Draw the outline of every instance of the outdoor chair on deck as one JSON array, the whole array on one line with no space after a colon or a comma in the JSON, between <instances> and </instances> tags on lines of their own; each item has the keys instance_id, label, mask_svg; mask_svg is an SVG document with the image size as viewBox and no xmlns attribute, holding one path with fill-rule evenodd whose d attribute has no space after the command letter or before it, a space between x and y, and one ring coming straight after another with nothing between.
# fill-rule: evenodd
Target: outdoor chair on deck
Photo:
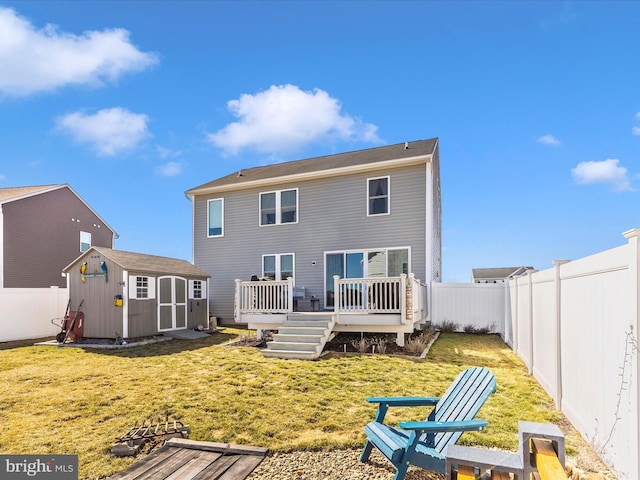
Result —
<instances>
[{"instance_id":1,"label":"outdoor chair on deck","mask_svg":"<svg viewBox=\"0 0 640 480\"><path fill-rule=\"evenodd\" d=\"M378 410L374 421L366 425L365 432L367 439L359 461L367 462L374 445L396 468L395 480L403 480L410 465L442 473L445 472L446 449L450 444L455 444L464 431L480 431L487 425L486 421L473 419L490 395L495 392L496 386L495 376L487 369L474 367L461 372L441 398L417 397L393 397L367 398L368 403L378 403ZM434 406L426 422L400 422L398 428L382 423L389 406L407 407L418 406Z\"/></svg>"}]
</instances>

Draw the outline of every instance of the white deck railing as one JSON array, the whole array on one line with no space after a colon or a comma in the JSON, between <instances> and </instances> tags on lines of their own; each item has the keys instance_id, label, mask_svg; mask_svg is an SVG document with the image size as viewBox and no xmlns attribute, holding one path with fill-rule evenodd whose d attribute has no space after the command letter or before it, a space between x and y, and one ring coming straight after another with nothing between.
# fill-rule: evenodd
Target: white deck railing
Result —
<instances>
[{"instance_id":1,"label":"white deck railing","mask_svg":"<svg viewBox=\"0 0 640 480\"><path fill-rule=\"evenodd\" d=\"M236 280L236 318L242 313L272 313L277 314L293 312L293 278L282 281L246 281Z\"/></svg>"},{"instance_id":2,"label":"white deck railing","mask_svg":"<svg viewBox=\"0 0 640 480\"><path fill-rule=\"evenodd\" d=\"M334 275L335 304L334 309L338 314L399 314L401 323L416 323L425 321L427 317L427 287L423 284L412 274L403 274L398 277L364 278L353 278L341 279Z\"/></svg>"},{"instance_id":3,"label":"white deck railing","mask_svg":"<svg viewBox=\"0 0 640 480\"><path fill-rule=\"evenodd\" d=\"M338 275L334 277L335 304L334 311L339 314L386 314L399 315L401 323L419 323L427 319L427 300L426 287L412 274L404 274L398 277L356 278L339 279ZM236 291L235 318L240 322L243 314L284 314L293 312L294 289L293 278L283 281L248 281L236 280Z\"/></svg>"}]
</instances>

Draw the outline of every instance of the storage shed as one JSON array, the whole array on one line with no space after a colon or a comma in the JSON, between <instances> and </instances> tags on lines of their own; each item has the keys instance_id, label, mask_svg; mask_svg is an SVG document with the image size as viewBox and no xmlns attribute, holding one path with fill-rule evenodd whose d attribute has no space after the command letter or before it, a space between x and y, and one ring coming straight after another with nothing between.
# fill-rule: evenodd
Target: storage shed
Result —
<instances>
[{"instance_id":1,"label":"storage shed","mask_svg":"<svg viewBox=\"0 0 640 480\"><path fill-rule=\"evenodd\" d=\"M208 326L208 309L207 292L209 273L184 260L116 250L103 247L91 247L63 270L66 275L71 310L78 310L79 304L84 315L84 337L95 338L136 338L174 330L191 329Z\"/></svg>"}]
</instances>

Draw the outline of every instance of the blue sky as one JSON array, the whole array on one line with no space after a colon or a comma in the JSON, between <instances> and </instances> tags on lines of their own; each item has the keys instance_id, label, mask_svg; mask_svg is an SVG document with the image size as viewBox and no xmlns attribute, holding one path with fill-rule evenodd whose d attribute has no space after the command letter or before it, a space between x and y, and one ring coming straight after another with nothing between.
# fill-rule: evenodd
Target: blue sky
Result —
<instances>
[{"instance_id":1,"label":"blue sky","mask_svg":"<svg viewBox=\"0 0 640 480\"><path fill-rule=\"evenodd\" d=\"M191 259L191 208L183 191L242 168L433 137L440 138L443 223L443 281L469 281L472 268L531 265L539 269L549 268L553 259L574 259L623 244L622 232L640 226L640 50L640 2L562 2L558 1L442 2L352 2L60 1L0 1L0 187L67 183L119 233L118 249Z\"/></svg>"}]
</instances>

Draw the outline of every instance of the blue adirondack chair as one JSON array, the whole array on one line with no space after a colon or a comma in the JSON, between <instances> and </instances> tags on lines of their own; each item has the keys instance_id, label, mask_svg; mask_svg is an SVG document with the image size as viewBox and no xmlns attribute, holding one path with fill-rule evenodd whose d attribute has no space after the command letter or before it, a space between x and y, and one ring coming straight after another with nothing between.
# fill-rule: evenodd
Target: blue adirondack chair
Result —
<instances>
[{"instance_id":1,"label":"blue adirondack chair","mask_svg":"<svg viewBox=\"0 0 640 480\"><path fill-rule=\"evenodd\" d=\"M365 432L367 439L359 461L367 462L374 446L397 468L394 480L403 480L410 465L442 473L445 473L445 451L449 444L455 444L464 431L480 431L487 425L486 421L473 419L491 393L495 393L496 383L494 375L486 368L473 367L461 372L441 398L417 397L393 397L367 398L368 403L378 403L378 410L374 421L366 425ZM409 407L414 406L430 406L434 407L426 421L418 422L401 422L395 427L382 423L389 406Z\"/></svg>"}]
</instances>

